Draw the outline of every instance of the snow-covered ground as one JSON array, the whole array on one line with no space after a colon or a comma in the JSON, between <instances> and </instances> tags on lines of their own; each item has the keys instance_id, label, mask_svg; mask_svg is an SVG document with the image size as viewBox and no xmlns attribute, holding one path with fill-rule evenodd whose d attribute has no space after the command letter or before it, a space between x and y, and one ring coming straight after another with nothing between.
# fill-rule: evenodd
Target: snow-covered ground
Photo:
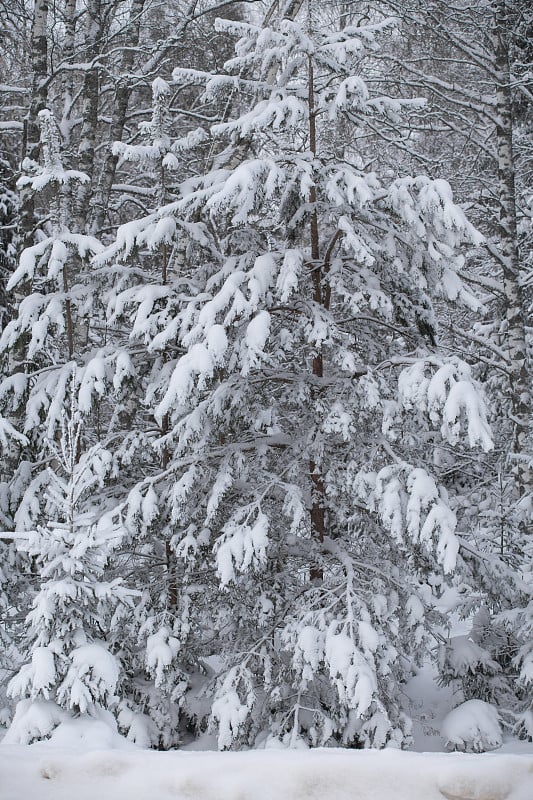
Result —
<instances>
[{"instance_id":1,"label":"snow-covered ground","mask_svg":"<svg viewBox=\"0 0 533 800\"><path fill-rule=\"evenodd\" d=\"M233 753L157 752L137 749L83 751L42 744L28 746L0 745L0 800L533 800L533 755L504 755L424 754L394 751L306 750L267 750Z\"/></svg>"},{"instance_id":2,"label":"snow-covered ground","mask_svg":"<svg viewBox=\"0 0 533 800\"><path fill-rule=\"evenodd\" d=\"M27 746L15 744L14 727L0 744L0 800L444 800L533 800L533 744L504 736L493 708L475 700L462 705L462 695L436 683L433 666L427 664L407 685L406 692L414 723L414 753L395 750L365 751L330 749L266 749L235 753L216 753L216 735L207 733L179 751L157 752L139 748L115 732L110 715L99 720L64 720L47 741ZM490 736L495 735L494 752L483 754L444 753L447 739L459 746L466 741L475 742L476 732L482 731L485 745L490 744Z\"/></svg>"}]
</instances>

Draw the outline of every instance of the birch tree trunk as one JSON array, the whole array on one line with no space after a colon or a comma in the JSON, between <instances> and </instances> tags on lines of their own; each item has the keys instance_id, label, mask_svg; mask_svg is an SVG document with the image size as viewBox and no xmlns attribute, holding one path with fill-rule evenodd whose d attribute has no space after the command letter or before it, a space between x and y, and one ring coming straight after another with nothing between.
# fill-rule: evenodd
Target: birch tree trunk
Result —
<instances>
[{"instance_id":1,"label":"birch tree trunk","mask_svg":"<svg viewBox=\"0 0 533 800\"><path fill-rule=\"evenodd\" d=\"M49 9L48 0L35 0L31 36L31 56L32 84L30 104L24 124L24 132L22 150L22 160L26 157L35 161L39 161L40 141L40 132L38 124L38 112L46 107L48 86L48 42L47 35L48 13ZM28 186L20 191L20 221L21 245L23 249L33 244L34 224L34 209L33 192Z\"/></svg>"},{"instance_id":2,"label":"birch tree trunk","mask_svg":"<svg viewBox=\"0 0 533 800\"><path fill-rule=\"evenodd\" d=\"M520 257L518 241L515 187L515 172L513 146L513 121L508 37L510 32L508 13L505 0L494 0L493 5L493 34L497 111L496 135L498 166L499 198L499 233L501 249L507 330L507 342L510 364L510 379L513 434L511 445L512 452L517 458L517 474L520 496L531 489L531 473L524 458L527 450L528 430L530 419L531 403L525 332L525 306L520 283Z\"/></svg>"},{"instance_id":3,"label":"birch tree trunk","mask_svg":"<svg viewBox=\"0 0 533 800\"><path fill-rule=\"evenodd\" d=\"M102 0L87 0L85 38L87 50L87 61L93 62L85 74L82 94L81 113L82 123L78 153L78 168L89 176L91 180L85 183L80 183L77 189L74 204L74 216L76 229L85 232L88 226L89 218L89 203L94 187L93 183L95 154L97 141L99 97L100 69L95 62L99 54L100 42L103 32L103 15Z\"/></svg>"},{"instance_id":4,"label":"birch tree trunk","mask_svg":"<svg viewBox=\"0 0 533 800\"><path fill-rule=\"evenodd\" d=\"M62 46L63 60L67 66L72 66L74 59L77 13L76 15L76 4L77 0L65 0L65 4L63 12L64 35L62 41ZM62 115L61 128L65 143L68 144L70 137L70 133L72 126L71 115L74 93L74 70L68 69L63 72L62 78L63 100L63 110Z\"/></svg>"}]
</instances>

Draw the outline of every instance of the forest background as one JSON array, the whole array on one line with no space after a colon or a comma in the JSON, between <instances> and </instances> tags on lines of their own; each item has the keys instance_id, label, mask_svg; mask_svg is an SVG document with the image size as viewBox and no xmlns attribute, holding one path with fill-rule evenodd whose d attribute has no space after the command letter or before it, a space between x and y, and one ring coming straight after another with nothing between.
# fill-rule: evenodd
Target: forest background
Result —
<instances>
[{"instance_id":1,"label":"forest background","mask_svg":"<svg viewBox=\"0 0 533 800\"><path fill-rule=\"evenodd\" d=\"M455 744L480 751L498 745L502 730L533 737L533 676L531 364L533 149L533 12L526 0L225 3L142 0L5 0L1 3L0 220L1 409L0 556L0 702L7 741L26 743L46 737L70 717L104 721L143 746L173 748L214 730L220 749L260 746L266 742L357 747L410 746L412 726L404 688L420 665L432 661L440 682L453 688L456 705L482 714L484 723ZM453 634L458 619L468 633Z\"/></svg>"}]
</instances>

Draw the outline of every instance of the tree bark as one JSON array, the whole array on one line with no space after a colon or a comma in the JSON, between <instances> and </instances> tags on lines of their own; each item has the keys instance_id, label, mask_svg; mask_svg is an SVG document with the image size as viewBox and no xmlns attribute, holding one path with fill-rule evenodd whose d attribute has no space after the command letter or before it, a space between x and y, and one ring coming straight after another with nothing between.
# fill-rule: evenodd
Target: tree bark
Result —
<instances>
[{"instance_id":1,"label":"tree bark","mask_svg":"<svg viewBox=\"0 0 533 800\"><path fill-rule=\"evenodd\" d=\"M78 152L78 168L89 176L90 182L80 183L76 192L74 204L74 217L77 230L86 232L89 222L89 203L94 189L93 182L98 123L100 69L98 65L93 63L85 74L82 94L81 111L82 122ZM87 61L94 62L99 54L104 22L102 0L87 0L85 37L87 53Z\"/></svg>"},{"instance_id":2,"label":"tree bark","mask_svg":"<svg viewBox=\"0 0 533 800\"><path fill-rule=\"evenodd\" d=\"M511 445L512 452L517 458L516 470L519 494L522 495L531 489L531 473L524 458L527 451L528 429L530 421L531 403L525 332L525 306L520 283L520 256L518 242L513 141L513 120L508 38L510 33L508 14L505 0L494 0L493 5L493 39L496 82L497 120L496 128L499 192L499 234L502 259L507 328L507 344L510 362L510 380L513 433Z\"/></svg>"},{"instance_id":3,"label":"tree bark","mask_svg":"<svg viewBox=\"0 0 533 800\"><path fill-rule=\"evenodd\" d=\"M311 529L314 540L323 543L325 534L325 488L321 466L311 456L309 464L309 469L311 485ZM310 249L311 259L309 265L311 271L314 302L323 307L322 274L322 266L320 262L320 248L316 188L313 184L310 190L309 201L311 206L310 231ZM309 124L309 147L314 159L317 152L316 129L316 112L314 98L314 74L312 56L308 56L308 102ZM315 378L322 379L324 370L323 354L320 348L312 359L312 373ZM320 581L323 577L322 569L314 566L310 571L311 580Z\"/></svg>"},{"instance_id":4,"label":"tree bark","mask_svg":"<svg viewBox=\"0 0 533 800\"><path fill-rule=\"evenodd\" d=\"M62 48L63 60L67 65L71 65L74 60L74 54L76 30L76 6L77 0L65 0L65 4L63 12L64 35L62 42ZM70 122L72 102L74 93L74 74L72 70L68 69L62 73L63 100L62 132L65 138L65 142L69 143L71 123Z\"/></svg>"},{"instance_id":5,"label":"tree bark","mask_svg":"<svg viewBox=\"0 0 533 800\"><path fill-rule=\"evenodd\" d=\"M38 112L46 107L47 101L48 71L48 44L47 35L48 13L48 0L35 0L31 36L31 51L32 85L30 104L24 124L24 130L22 150L22 160L26 157L37 162L39 158L40 146L40 132L38 124ZM23 249L32 245L33 241L35 221L34 216L34 193L30 187L24 187L20 192L20 220L21 244Z\"/></svg>"}]
</instances>

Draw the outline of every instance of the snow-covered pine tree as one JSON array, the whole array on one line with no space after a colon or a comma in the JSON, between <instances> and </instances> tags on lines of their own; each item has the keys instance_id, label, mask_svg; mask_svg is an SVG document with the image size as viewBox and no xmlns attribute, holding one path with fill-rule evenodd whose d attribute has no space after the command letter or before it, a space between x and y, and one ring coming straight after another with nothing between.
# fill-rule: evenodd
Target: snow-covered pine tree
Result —
<instances>
[{"instance_id":1,"label":"snow-covered pine tree","mask_svg":"<svg viewBox=\"0 0 533 800\"><path fill-rule=\"evenodd\" d=\"M0 725L9 720L9 712L7 708L4 687L16 666L18 659L17 641L20 628L18 624L14 600L18 592L22 590L14 543L11 539L0 538ZM11 304L8 299L5 288L16 262L16 242L15 229L17 213L17 197L11 186L9 163L0 155L0 331L7 324L11 311ZM0 423L0 529L9 531L11 522L8 505L8 487L10 476L10 443Z\"/></svg>"},{"instance_id":2,"label":"snow-covered pine tree","mask_svg":"<svg viewBox=\"0 0 533 800\"><path fill-rule=\"evenodd\" d=\"M188 603L187 631L194 630L194 652L215 674L208 693L221 749L260 741L270 734L294 745L301 738L313 745L335 742L350 746L404 745L409 739L410 725L400 697L412 665L427 651L433 623L432 595L455 565L455 515L430 469L441 442L491 448L483 403L474 386L468 366L457 358L444 358L435 347L433 300L476 303L461 283L462 245L480 241L443 180L405 176L386 184L364 164L357 148L368 116L400 118L404 102L370 94L361 74L364 58L395 25L389 18L332 32L299 20L277 19L268 27L219 20L218 28L241 37L224 75L211 75L180 69L173 74L177 84L203 83L206 98L239 90L250 105L241 115L211 128L214 140L226 141L226 150L207 175L182 183L180 198L147 218L122 226L115 243L97 262L161 247L161 241L189 241L179 272L168 269L173 301L129 295L152 352L161 354L161 369L153 373L147 396L160 425L168 418L168 431L157 444L168 452L168 464L139 483L125 507L149 530L159 524L156 513L141 511L161 497L170 503L171 546L179 563L178 603ZM334 127L347 114L350 139L340 153ZM173 650L168 646L168 668L178 658L179 636ZM251 148L237 147L242 138L251 139Z\"/></svg>"},{"instance_id":3,"label":"snow-covered pine tree","mask_svg":"<svg viewBox=\"0 0 533 800\"><path fill-rule=\"evenodd\" d=\"M55 441L60 430L65 404L69 407L68 388L77 360L90 353L90 326L86 323L95 306L96 280L90 280L87 274L88 258L102 248L96 239L69 230L69 211L64 190L72 183L85 180L83 173L64 168L61 160L59 133L51 112L43 110L39 113L43 160L42 166L27 159L22 163L26 173L19 181L20 185L30 188L49 208L49 214L36 234L38 241L23 251L6 288L20 298L13 318L4 329L0 342L0 349L5 376L0 384L0 401L6 424L11 425L11 444L19 447L11 482L9 505L5 511L13 521L20 504L28 508L34 507L48 479L48 472L42 460L46 440ZM78 377L80 388L80 409L86 413L93 409L94 400L105 393L105 370L98 355L93 352L80 367Z\"/></svg>"},{"instance_id":4,"label":"snow-covered pine tree","mask_svg":"<svg viewBox=\"0 0 533 800\"><path fill-rule=\"evenodd\" d=\"M151 476L141 489L136 484L130 492L122 520L129 535L124 545L135 571L135 579L141 598L130 620L124 650L128 676L119 713L119 722L130 738L141 744L169 747L181 742L180 707L188 682L188 668L194 660L191 648L186 646L189 631L188 614L189 601L182 592L178 604L176 556L172 548L172 499L165 483L151 487ZM130 379L127 404L128 430L115 454L123 470L135 485L141 474L158 477L168 469L169 452L164 443L154 446L168 431L168 415L154 420L150 386L165 369L172 347L161 353L150 345L158 329L153 317L161 311L167 324L180 300L169 278L169 269L175 269L183 256L181 245L173 241L174 221L166 219L157 225L156 213L145 217L146 227L154 221L153 237L138 246L134 260L135 270L116 265L115 278L107 292L109 330L124 329L130 334L120 350L120 358L135 368L135 382ZM155 210L169 200L168 179L177 169L182 170L180 155L207 137L203 131L194 131L172 142L169 133L169 112L170 86L161 77L152 82L152 112L150 121L139 123L143 142L136 144L115 143L113 149L123 162L132 162L141 173L145 182L151 182ZM135 221L122 226L121 234L130 237L138 226ZM120 505L116 513L121 517L122 509Z\"/></svg>"},{"instance_id":5,"label":"snow-covered pine tree","mask_svg":"<svg viewBox=\"0 0 533 800\"><path fill-rule=\"evenodd\" d=\"M88 719L105 720L113 726L112 718L107 712L119 701L116 692L122 677L120 661L113 651L113 645L120 636L121 620L130 613L132 596L119 577L112 578L109 560L120 541L120 532L105 513L105 494L102 490L109 470L110 453L98 444L82 451L83 418L77 403L79 384L74 371L69 382L70 410L63 410L59 442L47 439L48 480L39 511L26 509L26 515L32 518L36 528L19 533L19 547L30 559L37 586L26 621L25 646L29 660L9 682L8 692L12 698L21 698L5 741L26 743L49 736L60 722L73 716ZM24 529L23 512L19 510L18 521Z\"/></svg>"},{"instance_id":6,"label":"snow-covered pine tree","mask_svg":"<svg viewBox=\"0 0 533 800\"><path fill-rule=\"evenodd\" d=\"M116 600L112 583L104 581L102 570L108 566L105 552L120 542L106 543L106 532L95 525L110 501L109 478L116 479L118 466L107 446L118 435L116 428L120 418L122 382L130 375L119 353L98 347L101 337L98 322L98 289L103 276L88 272L89 257L101 249L97 239L70 231L68 199L70 186L86 179L83 173L63 168L58 128L50 111L39 112L43 165L27 160L23 164L26 174L20 182L48 204L49 213L37 235L37 242L24 250L6 288L23 295L0 340L0 349L6 375L0 384L2 441L8 449L6 463L13 466L2 488L2 523L25 547L25 568L31 586L20 576L18 604L42 603L30 616L29 656L36 667L26 666L12 684L12 696L24 695L31 701L49 696L63 706L84 710L107 701L107 695L98 689L97 670L74 656L75 648L94 643L108 634L102 620L110 620ZM86 495L98 486L98 495L90 512ZM46 735L43 728L36 727L28 736ZM20 714L15 729L24 737ZM85 630L79 621L86 612L88 616ZM55 712L47 721L52 724L60 718ZM65 638L58 645L60 627ZM80 675L75 674L75 662L80 667ZM110 403L115 391L117 405ZM61 585L65 592L53 594ZM96 682L91 689L92 673Z\"/></svg>"},{"instance_id":7,"label":"snow-covered pine tree","mask_svg":"<svg viewBox=\"0 0 533 800\"><path fill-rule=\"evenodd\" d=\"M39 113L43 159L43 166L27 159L22 163L27 174L19 179L19 186L31 189L35 193L42 193L49 206L49 216L45 219L36 243L22 251L19 263L7 285L7 290L18 289L24 296L18 305L17 315L5 328L0 343L2 354L8 357L13 374L2 382L0 392L4 404L12 400L12 412L24 407L25 418L22 426L38 438L42 432L39 422L46 418L48 436L53 439L54 427L58 422L66 385L71 372L71 363L87 339L87 332L82 322L92 307L94 285L89 282L80 266L101 248L98 241L92 237L74 233L69 228L69 217L65 189L72 183L86 180L85 174L63 168L60 151L59 132L51 111L43 110Z\"/></svg>"}]
</instances>

